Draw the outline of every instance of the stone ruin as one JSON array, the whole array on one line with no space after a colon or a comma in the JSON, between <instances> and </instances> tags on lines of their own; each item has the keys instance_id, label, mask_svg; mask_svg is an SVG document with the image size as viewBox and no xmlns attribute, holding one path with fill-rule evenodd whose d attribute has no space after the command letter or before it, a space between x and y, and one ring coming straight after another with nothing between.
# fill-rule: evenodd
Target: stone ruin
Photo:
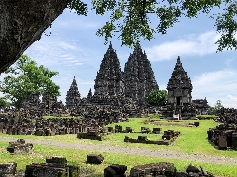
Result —
<instances>
[{"instance_id":1,"label":"stone ruin","mask_svg":"<svg viewBox=\"0 0 237 177\"><path fill-rule=\"evenodd\" d=\"M168 95L168 101L167 105L161 108L162 117L168 118L169 119L173 119L173 115L179 115L180 120L181 119L195 119L196 117L196 111L195 107L192 103L192 98L191 94L192 90L192 86L191 81L184 69L180 60L180 57L178 56L177 62L175 66L174 70L169 81L167 85Z\"/></svg>"},{"instance_id":2,"label":"stone ruin","mask_svg":"<svg viewBox=\"0 0 237 177\"><path fill-rule=\"evenodd\" d=\"M40 102L39 96L36 94L29 94L25 96L25 98L22 103L21 107L25 109L32 109L37 110Z\"/></svg>"},{"instance_id":3,"label":"stone ruin","mask_svg":"<svg viewBox=\"0 0 237 177\"><path fill-rule=\"evenodd\" d=\"M207 130L208 138L209 142L213 143L214 145L218 147L218 149L225 149L223 150L230 149L237 150L237 110L233 108L221 108L221 109L217 111L218 118L215 120L219 122L219 125L214 128L209 128L208 132Z\"/></svg>"},{"instance_id":4,"label":"stone ruin","mask_svg":"<svg viewBox=\"0 0 237 177\"><path fill-rule=\"evenodd\" d=\"M177 171L176 166L175 168L174 164L166 162L158 162L160 163L147 164L143 165L139 165L131 168L129 177L139 177L143 176L155 177L159 176L160 177L186 177L190 176L197 177L204 177L202 176L209 177L214 177L214 175L208 172L202 167L201 168L201 169L198 168L192 164L189 164L184 171ZM109 177L113 177L115 176L111 176Z\"/></svg>"},{"instance_id":5,"label":"stone ruin","mask_svg":"<svg viewBox=\"0 0 237 177\"><path fill-rule=\"evenodd\" d=\"M104 158L101 154L88 154L87 157L87 161L86 162L90 164L101 164L103 162Z\"/></svg>"},{"instance_id":6,"label":"stone ruin","mask_svg":"<svg viewBox=\"0 0 237 177\"><path fill-rule=\"evenodd\" d=\"M89 134L91 138L93 134L97 134L98 131L101 135L105 135L109 133L109 131L106 131L106 125L116 122L128 121L127 118L123 118L119 112L113 111L108 111L99 107L96 107L101 111L92 110L90 115L85 116L85 119L73 118L53 118L43 119L40 111L27 110L21 109L18 121L16 122L15 114L9 112L9 114L4 114L0 115L1 119L0 120L0 133L10 134L15 135L28 135L45 136L49 136L71 134L79 134L83 137ZM96 115L96 112L101 114ZM93 118L93 113L94 115L95 118Z\"/></svg>"},{"instance_id":7,"label":"stone ruin","mask_svg":"<svg viewBox=\"0 0 237 177\"><path fill-rule=\"evenodd\" d=\"M101 105L110 105L112 101L114 105L119 106L121 105L120 100L125 98L124 97L124 80L120 65L120 63L116 53L112 47L111 41L108 49L101 63L99 72L97 72L97 76L96 76L94 88L95 90L94 95L93 95L91 100L92 104Z\"/></svg>"},{"instance_id":8,"label":"stone ruin","mask_svg":"<svg viewBox=\"0 0 237 177\"><path fill-rule=\"evenodd\" d=\"M149 140L148 141L147 136L138 136L138 138L136 139L131 138L127 136L125 136L124 142L137 143L151 144L164 145L169 145L174 141L175 141L178 136L179 138L180 133L179 131L169 130L168 131L164 131L164 136L163 134L162 139L158 140Z\"/></svg>"},{"instance_id":9,"label":"stone ruin","mask_svg":"<svg viewBox=\"0 0 237 177\"><path fill-rule=\"evenodd\" d=\"M207 101L206 98L206 96L204 99L200 99L192 100L192 102L196 109L198 115L199 114L205 115L209 114L210 110L210 106L209 106Z\"/></svg>"},{"instance_id":10,"label":"stone ruin","mask_svg":"<svg viewBox=\"0 0 237 177\"><path fill-rule=\"evenodd\" d=\"M72 177L85 176L89 174L94 173L89 169L83 170L83 168L79 166L73 165L68 165L65 157L59 156L54 157L46 158L46 163L33 163L29 165L26 165L26 168L24 172L17 172L17 163L13 162L9 163L0 164L0 176L5 177ZM126 173L127 169L127 166L118 164L112 164L104 169L104 177L159 177L203 177L216 177L207 171L202 167L198 168L192 164L189 164L184 171L178 171L173 163L165 162L160 162L158 163L154 163L135 166L130 169L130 173ZM101 164L105 158L101 154L87 154L87 163L94 164Z\"/></svg>"},{"instance_id":11,"label":"stone ruin","mask_svg":"<svg viewBox=\"0 0 237 177\"><path fill-rule=\"evenodd\" d=\"M112 44L110 43L109 47L101 63L99 71L96 77L94 87L95 91L93 96L90 89L87 97L80 102L84 103L77 108L79 109L93 105L104 107L112 106L114 110L122 110L122 113L125 113L129 115L129 117L148 117L148 111L143 107L146 94L148 94L148 91L158 88L158 86L154 78L154 74L150 66L150 63L145 54L141 56L143 57L138 59L137 58L140 54L140 48L134 51L134 55L129 58L133 58L129 60L126 67L126 71L123 73L121 70L120 63L115 50L112 48ZM128 94L129 93L134 91L134 89L138 90L142 89L144 93L136 93L139 94L135 98ZM137 59L138 61L138 65L136 65L136 68L131 68L131 63L133 59ZM131 74L132 70L139 70L139 73L134 74L129 78L127 76ZM135 84L136 88L129 84L129 80L133 79L133 84ZM139 105L137 100L143 101L141 108ZM125 75L127 84L125 87ZM126 88L127 88L127 95L125 95ZM146 69L147 73L145 71Z\"/></svg>"},{"instance_id":12,"label":"stone ruin","mask_svg":"<svg viewBox=\"0 0 237 177\"><path fill-rule=\"evenodd\" d=\"M66 108L71 109L77 108L79 106L80 102L80 93L79 93L76 81L75 76L74 77L72 83L70 87L69 91L67 91L66 100Z\"/></svg>"},{"instance_id":13,"label":"stone ruin","mask_svg":"<svg viewBox=\"0 0 237 177\"><path fill-rule=\"evenodd\" d=\"M83 110L87 107L96 106L105 107L110 106L127 114L131 117L148 117L148 113L158 113L158 109L145 103L145 98L152 90L159 89L159 87L155 79L154 73L151 67L151 63L147 58L145 51L143 53L139 41L133 51L133 52L129 57L127 62L125 63L124 72L121 71L120 63L115 50L113 48L111 42L105 54L96 77L94 87L95 91L93 96L90 88L87 96L81 99L78 89L75 77L73 79L72 83L66 96L66 105L65 107L61 101L58 102L56 97L52 96L46 91L42 98L41 104L37 95L33 94L27 95L22 105L26 109L37 109L41 111L43 115L50 115L57 116L68 115L75 116L80 115L79 110ZM175 115L179 114L180 118L184 119L195 118L196 116L196 108L198 113L204 113L208 107L206 99L202 100L194 100L192 105L192 95L191 97L192 87L191 81L187 74L183 68L179 56L177 62L167 87L169 97L168 104L159 110L162 113L163 117L171 118ZM126 109L121 109L122 107Z\"/></svg>"},{"instance_id":14,"label":"stone ruin","mask_svg":"<svg viewBox=\"0 0 237 177\"><path fill-rule=\"evenodd\" d=\"M13 154L30 154L34 152L33 144L31 143L25 143L25 140L23 139L19 139L15 142L9 142L9 146L7 147L7 151Z\"/></svg>"},{"instance_id":15,"label":"stone ruin","mask_svg":"<svg viewBox=\"0 0 237 177\"><path fill-rule=\"evenodd\" d=\"M147 58L147 56L145 52L145 50L143 54L140 44L137 42L136 46L134 49L133 54L130 54L130 55L127 62L125 63L124 72L123 77L124 75L125 96L130 98L134 101L139 105L146 105L145 98L152 90L160 89L155 79L154 73L151 67L150 61Z\"/></svg>"},{"instance_id":16,"label":"stone ruin","mask_svg":"<svg viewBox=\"0 0 237 177\"><path fill-rule=\"evenodd\" d=\"M18 173L16 173L17 163L13 162L9 162L9 163L0 164L0 176L3 177L16 177L14 176Z\"/></svg>"},{"instance_id":17,"label":"stone ruin","mask_svg":"<svg viewBox=\"0 0 237 177\"><path fill-rule=\"evenodd\" d=\"M77 166L67 165L67 161L65 157L52 157L50 158L46 158L46 163L42 163L38 164L34 163L26 166L25 175L25 177L78 177L80 173L80 169L79 166Z\"/></svg>"}]
</instances>

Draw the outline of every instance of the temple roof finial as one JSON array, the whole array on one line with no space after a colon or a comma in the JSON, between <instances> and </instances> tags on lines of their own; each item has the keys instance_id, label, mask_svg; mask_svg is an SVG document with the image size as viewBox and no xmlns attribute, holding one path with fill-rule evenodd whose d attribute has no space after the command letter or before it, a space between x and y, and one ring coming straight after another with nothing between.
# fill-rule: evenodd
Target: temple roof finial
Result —
<instances>
[{"instance_id":1,"label":"temple roof finial","mask_svg":"<svg viewBox=\"0 0 237 177\"><path fill-rule=\"evenodd\" d=\"M180 63L180 56L178 56L177 61L177 63Z\"/></svg>"},{"instance_id":2,"label":"temple roof finial","mask_svg":"<svg viewBox=\"0 0 237 177\"><path fill-rule=\"evenodd\" d=\"M110 40L109 48L112 48L112 44Z\"/></svg>"}]
</instances>

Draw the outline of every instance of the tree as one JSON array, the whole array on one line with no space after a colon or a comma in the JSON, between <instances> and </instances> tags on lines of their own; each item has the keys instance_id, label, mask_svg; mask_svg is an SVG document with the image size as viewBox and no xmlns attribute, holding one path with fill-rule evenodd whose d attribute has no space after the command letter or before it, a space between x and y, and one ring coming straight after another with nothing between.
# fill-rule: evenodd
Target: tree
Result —
<instances>
[{"instance_id":1,"label":"tree","mask_svg":"<svg viewBox=\"0 0 237 177\"><path fill-rule=\"evenodd\" d=\"M146 98L146 102L151 105L156 106L163 106L167 103L168 99L168 94L166 90L160 90L156 89L158 90L154 90L150 92Z\"/></svg>"},{"instance_id":2,"label":"tree","mask_svg":"<svg viewBox=\"0 0 237 177\"><path fill-rule=\"evenodd\" d=\"M111 14L109 21L101 28L97 31L96 35L105 37L105 44L113 36L115 32L119 32L122 43L130 46L135 45L136 41L141 37L150 40L152 39L155 32L166 34L168 28L173 27L175 23L177 23L182 16L189 18L198 17L199 13L209 14L212 9L223 7L223 13L213 14L209 16L216 20L215 24L218 33L221 33L221 38L217 41L218 47L217 51L221 51L226 48L229 49L237 49L237 41L234 36L236 32L237 26L236 20L237 8L236 1L232 0L208 0L210 1L202 0L169 0L165 1L147 0L92 0L92 9L94 9L97 15L104 15L108 10ZM0 0L0 22L1 26L0 31L0 61L0 74L4 71L19 58L28 47L34 42L40 39L42 34L63 11L66 8L73 10L79 15L87 15L88 8L86 3L81 0ZM156 29L150 28L150 21L149 17L153 14L159 18L155 23L159 22Z\"/></svg>"},{"instance_id":3,"label":"tree","mask_svg":"<svg viewBox=\"0 0 237 177\"><path fill-rule=\"evenodd\" d=\"M216 111L221 110L219 109L223 108L223 106L221 100L217 100L215 106L214 106Z\"/></svg>"},{"instance_id":4,"label":"tree","mask_svg":"<svg viewBox=\"0 0 237 177\"><path fill-rule=\"evenodd\" d=\"M216 108L211 106L210 109L210 113L211 115L215 115L216 113Z\"/></svg>"},{"instance_id":5,"label":"tree","mask_svg":"<svg viewBox=\"0 0 237 177\"><path fill-rule=\"evenodd\" d=\"M0 108L5 108L9 106L10 106L10 104L4 97L0 97Z\"/></svg>"},{"instance_id":6,"label":"tree","mask_svg":"<svg viewBox=\"0 0 237 177\"><path fill-rule=\"evenodd\" d=\"M37 66L37 64L35 61L31 60L31 58L26 55L22 55L13 67L8 68L6 72L4 72L8 75L5 77L4 76L3 85L0 90L0 91L4 93L6 98L10 99L12 103L16 108L20 108L21 105L26 96L33 93L39 95L37 96L41 96L46 90L52 96L58 96L60 95L59 88L61 88L50 79L54 76L58 75L58 72L51 71L43 66L44 65Z\"/></svg>"}]
</instances>

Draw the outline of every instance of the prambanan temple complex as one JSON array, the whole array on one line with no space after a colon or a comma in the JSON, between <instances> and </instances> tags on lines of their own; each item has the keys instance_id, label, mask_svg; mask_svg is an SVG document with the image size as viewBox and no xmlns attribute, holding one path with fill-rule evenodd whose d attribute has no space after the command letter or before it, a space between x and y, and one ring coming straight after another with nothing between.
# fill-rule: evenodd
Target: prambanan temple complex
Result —
<instances>
[{"instance_id":1,"label":"prambanan temple complex","mask_svg":"<svg viewBox=\"0 0 237 177\"><path fill-rule=\"evenodd\" d=\"M118 57L110 42L109 46L102 60L99 70L95 79L94 90L94 95L90 88L87 97L81 98L78 88L75 75L66 96L66 102L65 107L62 102L58 102L56 97L50 97L47 93L43 96L41 104L39 98L35 95L28 95L23 103L23 107L39 107L47 112L47 110L51 110L60 109L61 111L68 110L72 111L76 114L81 115L83 111L88 110L88 107L99 107L108 108L115 110L119 110L126 113L131 117L146 117L149 113L153 113L158 111L166 118L172 118L176 115L183 119L189 119L196 118L197 113L205 114L208 113L209 107L207 100L205 99L192 100L192 95L191 95L193 87L191 83L191 79L185 71L179 56L167 85L168 97L168 102L166 106L160 107L152 107L145 102L145 98L152 90L159 89L159 87L155 79L154 73L152 69L151 64L147 57L145 51L143 52L139 43L137 43L132 54L130 54L128 60L125 64L124 71L122 71Z\"/></svg>"}]
</instances>

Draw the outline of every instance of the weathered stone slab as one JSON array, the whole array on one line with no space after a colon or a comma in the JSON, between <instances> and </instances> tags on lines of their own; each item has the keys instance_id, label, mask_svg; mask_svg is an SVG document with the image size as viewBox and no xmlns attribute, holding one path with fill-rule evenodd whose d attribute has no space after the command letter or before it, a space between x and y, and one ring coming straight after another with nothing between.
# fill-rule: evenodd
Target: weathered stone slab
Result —
<instances>
[{"instance_id":1,"label":"weathered stone slab","mask_svg":"<svg viewBox=\"0 0 237 177\"><path fill-rule=\"evenodd\" d=\"M104 158L101 154L91 154L87 155L87 163L92 164L101 164L103 162Z\"/></svg>"},{"instance_id":2,"label":"weathered stone slab","mask_svg":"<svg viewBox=\"0 0 237 177\"><path fill-rule=\"evenodd\" d=\"M148 175L165 175L167 177L174 177L176 172L176 167L175 169L174 164L165 162L162 162L158 163L148 164L136 166L131 168L130 173L130 177L139 177L143 175L143 176Z\"/></svg>"},{"instance_id":3,"label":"weathered stone slab","mask_svg":"<svg viewBox=\"0 0 237 177\"><path fill-rule=\"evenodd\" d=\"M115 164L113 164L109 166L104 169L104 177L126 177L125 172L127 170L127 166L123 165Z\"/></svg>"},{"instance_id":4,"label":"weathered stone slab","mask_svg":"<svg viewBox=\"0 0 237 177\"><path fill-rule=\"evenodd\" d=\"M9 163L0 164L0 176L3 176L6 175L4 176L9 175L15 175L16 171L17 163L13 162Z\"/></svg>"},{"instance_id":5,"label":"weathered stone slab","mask_svg":"<svg viewBox=\"0 0 237 177\"><path fill-rule=\"evenodd\" d=\"M51 158L47 158L46 161L47 163L34 164L28 165L26 166L25 177L78 177L80 173L80 168L77 166L66 165L67 161L65 157L53 157Z\"/></svg>"},{"instance_id":6,"label":"weathered stone slab","mask_svg":"<svg viewBox=\"0 0 237 177\"><path fill-rule=\"evenodd\" d=\"M15 142L9 142L9 146L7 147L7 151L14 154L23 154L27 153L27 154L35 152L34 151L33 144L29 143L25 143L25 140L23 139L19 139Z\"/></svg>"}]
</instances>

